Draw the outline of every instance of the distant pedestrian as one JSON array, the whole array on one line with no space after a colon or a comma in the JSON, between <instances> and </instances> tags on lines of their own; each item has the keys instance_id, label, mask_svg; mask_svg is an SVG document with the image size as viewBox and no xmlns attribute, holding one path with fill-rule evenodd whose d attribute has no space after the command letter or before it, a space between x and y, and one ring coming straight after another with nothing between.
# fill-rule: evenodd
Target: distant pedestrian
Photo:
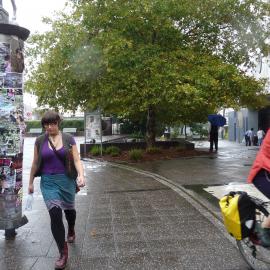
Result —
<instances>
[{"instance_id":1,"label":"distant pedestrian","mask_svg":"<svg viewBox=\"0 0 270 270\"><path fill-rule=\"evenodd\" d=\"M251 129L246 131L245 136L246 147L247 146L251 146L251 142L253 142L253 138L254 134L253 129L252 127Z\"/></svg>"},{"instance_id":2,"label":"distant pedestrian","mask_svg":"<svg viewBox=\"0 0 270 270\"><path fill-rule=\"evenodd\" d=\"M67 243L68 242L74 242L75 238L75 229L74 231L76 217L75 202L76 178L79 186L84 186L85 182L83 168L79 156L76 144L74 138L70 135L65 133L61 133L59 129L60 121L60 116L55 111L47 111L42 118L41 122L42 126L47 132L36 139L34 150L34 156L30 174L28 192L33 194L34 190L33 184L35 176L41 176L40 188L51 219L51 230L59 250L60 256L55 263L55 269L64 269L67 263L68 255L68 248ZM65 242L65 229L62 218L62 210L64 210L68 225L67 242Z\"/></svg>"},{"instance_id":3,"label":"distant pedestrian","mask_svg":"<svg viewBox=\"0 0 270 270\"><path fill-rule=\"evenodd\" d=\"M263 139L265 135L265 133L260 127L257 132L258 141L258 145L261 146Z\"/></svg>"},{"instance_id":4,"label":"distant pedestrian","mask_svg":"<svg viewBox=\"0 0 270 270\"><path fill-rule=\"evenodd\" d=\"M164 131L164 136L166 140L169 140L170 138L170 131L168 127L166 127Z\"/></svg>"},{"instance_id":5,"label":"distant pedestrian","mask_svg":"<svg viewBox=\"0 0 270 270\"><path fill-rule=\"evenodd\" d=\"M214 145L215 147L215 151L219 150L218 149L218 131L219 127L215 125L211 124L209 133L210 149L211 153L213 150Z\"/></svg>"}]
</instances>

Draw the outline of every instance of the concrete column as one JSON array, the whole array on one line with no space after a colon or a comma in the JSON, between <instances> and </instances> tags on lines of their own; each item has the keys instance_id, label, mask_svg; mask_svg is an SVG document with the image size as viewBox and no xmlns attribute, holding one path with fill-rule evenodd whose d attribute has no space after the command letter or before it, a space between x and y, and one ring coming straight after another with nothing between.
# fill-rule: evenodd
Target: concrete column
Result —
<instances>
[{"instance_id":1,"label":"concrete column","mask_svg":"<svg viewBox=\"0 0 270 270\"><path fill-rule=\"evenodd\" d=\"M7 12L0 6L0 230L5 230L5 236L9 239L15 237L15 229L27 223L27 218L22 213L22 198L23 194L22 179L23 147L25 127L24 118L23 95L23 77L24 63L23 48L24 42L29 36L29 30L9 22L9 17Z\"/></svg>"}]
</instances>

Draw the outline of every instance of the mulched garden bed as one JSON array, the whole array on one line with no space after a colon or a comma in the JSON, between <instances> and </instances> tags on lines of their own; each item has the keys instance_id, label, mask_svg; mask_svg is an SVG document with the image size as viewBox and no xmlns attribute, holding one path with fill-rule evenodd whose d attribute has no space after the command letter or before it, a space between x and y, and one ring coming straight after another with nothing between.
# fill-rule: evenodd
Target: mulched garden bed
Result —
<instances>
[{"instance_id":1,"label":"mulched garden bed","mask_svg":"<svg viewBox=\"0 0 270 270\"><path fill-rule=\"evenodd\" d=\"M168 160L177 158L181 158L199 156L213 155L213 153L211 153L207 150L182 150L171 148L169 149L161 149L160 153L147 153L144 151L142 159L137 161L134 161L130 159L128 151L122 151L120 155L115 157L113 157L109 155L104 155L103 157L97 156L93 156L89 154L88 157L100 160L116 162L131 163L138 163L151 161L160 160Z\"/></svg>"}]
</instances>

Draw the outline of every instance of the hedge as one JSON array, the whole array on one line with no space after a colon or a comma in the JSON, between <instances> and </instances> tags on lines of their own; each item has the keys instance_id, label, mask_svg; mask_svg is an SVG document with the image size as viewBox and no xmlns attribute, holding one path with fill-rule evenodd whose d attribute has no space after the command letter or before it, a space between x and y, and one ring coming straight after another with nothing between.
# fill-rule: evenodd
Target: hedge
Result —
<instances>
[{"instance_id":1,"label":"hedge","mask_svg":"<svg viewBox=\"0 0 270 270\"><path fill-rule=\"evenodd\" d=\"M72 119L74 120L67 120L65 119L61 122L60 129L67 128L77 128L77 131L84 131L84 120ZM30 121L26 121L27 128L27 132L32 128L41 128L41 125L40 120L34 120Z\"/></svg>"}]
</instances>

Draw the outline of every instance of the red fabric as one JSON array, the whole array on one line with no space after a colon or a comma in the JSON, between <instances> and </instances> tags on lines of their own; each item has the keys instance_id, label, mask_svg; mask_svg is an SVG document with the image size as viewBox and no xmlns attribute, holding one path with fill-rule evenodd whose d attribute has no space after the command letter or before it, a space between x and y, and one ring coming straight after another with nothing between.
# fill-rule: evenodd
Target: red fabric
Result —
<instances>
[{"instance_id":1,"label":"red fabric","mask_svg":"<svg viewBox=\"0 0 270 270\"><path fill-rule=\"evenodd\" d=\"M264 169L270 172L270 131L268 130L265 137L263 141L263 143L257 155L255 160L249 173L248 180L249 183L253 183L252 182L257 173L262 169Z\"/></svg>"}]
</instances>

